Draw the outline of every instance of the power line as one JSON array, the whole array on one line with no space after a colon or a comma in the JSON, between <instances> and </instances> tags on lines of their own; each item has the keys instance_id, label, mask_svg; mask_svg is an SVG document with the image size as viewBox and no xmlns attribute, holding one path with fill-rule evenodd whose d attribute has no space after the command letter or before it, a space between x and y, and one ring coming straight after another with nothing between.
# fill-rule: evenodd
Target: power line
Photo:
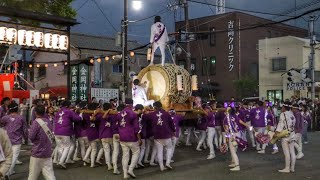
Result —
<instances>
[{"instance_id":1,"label":"power line","mask_svg":"<svg viewBox=\"0 0 320 180\"><path fill-rule=\"evenodd\" d=\"M77 10L76 8L76 12L77 12L85 5L90 1L88 0L86 0Z\"/></svg>"},{"instance_id":2,"label":"power line","mask_svg":"<svg viewBox=\"0 0 320 180\"><path fill-rule=\"evenodd\" d=\"M236 8L230 7L226 7L224 8L238 11L241 11L255 13L259 14L272 15L281 16L290 17L294 17L292 16L287 15L283 14L280 14L265 12L256 11L243 9ZM203 2L192 0L187 0L187 1L200 4L212 6L217 7L221 7L221 6L205 2Z\"/></svg>"},{"instance_id":3,"label":"power line","mask_svg":"<svg viewBox=\"0 0 320 180\"><path fill-rule=\"evenodd\" d=\"M106 15L96 1L97 0L92 0L103 15L107 21L111 26L116 33L117 31L117 30Z\"/></svg>"},{"instance_id":4,"label":"power line","mask_svg":"<svg viewBox=\"0 0 320 180\"><path fill-rule=\"evenodd\" d=\"M297 16L285 19L286 20L276 21L272 21L268 23L265 23L253 24L248 27L239 28L238 30L234 30L237 31L242 31L254 29L262 27L265 27L274 25L283 23L289 21L297 19L309 14L313 13L314 12L320 11L320 8L315 8L317 9L310 10L303 13ZM213 33L210 31L204 31L200 32L185 32L188 34L206 34ZM223 33L228 32L228 30L216 30L215 33ZM202 25L212 22L213 21L217 19L215 19L201 24ZM197 26L199 26L198 24Z\"/></svg>"}]
</instances>

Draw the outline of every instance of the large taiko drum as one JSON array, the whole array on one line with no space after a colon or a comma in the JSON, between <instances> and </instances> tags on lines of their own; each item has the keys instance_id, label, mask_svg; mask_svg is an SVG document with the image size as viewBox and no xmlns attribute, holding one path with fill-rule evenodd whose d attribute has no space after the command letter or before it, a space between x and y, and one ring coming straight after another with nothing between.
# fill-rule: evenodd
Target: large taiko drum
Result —
<instances>
[{"instance_id":1,"label":"large taiko drum","mask_svg":"<svg viewBox=\"0 0 320 180\"><path fill-rule=\"evenodd\" d=\"M137 77L140 81L143 87L146 89L147 93L148 99L152 99L156 101L163 101L167 98L170 98L170 102L175 103L185 103L187 99L191 96L192 91L191 90L191 81L190 74L183 68L179 66L172 64L165 64L165 66L155 65L149 66L141 70ZM182 91L178 91L177 86L177 75L182 75L182 79L183 89Z\"/></svg>"}]
</instances>

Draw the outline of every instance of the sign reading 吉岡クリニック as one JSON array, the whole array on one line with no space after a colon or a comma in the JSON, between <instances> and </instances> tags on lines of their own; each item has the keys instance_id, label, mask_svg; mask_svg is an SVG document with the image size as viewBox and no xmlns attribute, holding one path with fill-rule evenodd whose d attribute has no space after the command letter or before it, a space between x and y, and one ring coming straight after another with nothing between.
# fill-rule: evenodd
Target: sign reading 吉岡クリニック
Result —
<instances>
[{"instance_id":1,"label":"sign reading \u5409\u5ca1\u30af\u30ea\u30cb\u30c3\u30af","mask_svg":"<svg viewBox=\"0 0 320 180\"><path fill-rule=\"evenodd\" d=\"M287 83L287 90L306 90L307 87L311 87L312 85L311 81L310 83L307 83L303 82L297 83L289 82L291 83Z\"/></svg>"},{"instance_id":2,"label":"sign reading \u5409\u5ca1\u30af\u30ea\u30cb\u30c3\u30af","mask_svg":"<svg viewBox=\"0 0 320 180\"><path fill-rule=\"evenodd\" d=\"M78 65L74 65L76 66L71 66L71 87L68 88L71 88L70 93L71 101L74 102L79 99L79 85L78 81L79 67Z\"/></svg>"},{"instance_id":3,"label":"sign reading \u5409\u5ca1\u30af\u30ea\u30cb\u30c3\u30af","mask_svg":"<svg viewBox=\"0 0 320 180\"><path fill-rule=\"evenodd\" d=\"M234 46L235 45L234 42L235 33L234 28L234 20L230 20L228 23L228 68L229 72L232 72L234 68L234 57L235 59L234 52L235 49Z\"/></svg>"},{"instance_id":4,"label":"sign reading \u5409\u5ca1\u30af\u30ea\u30cb\u30c3\u30af","mask_svg":"<svg viewBox=\"0 0 320 180\"><path fill-rule=\"evenodd\" d=\"M89 66L85 64L80 64L79 67L79 99L82 101L88 101L89 85Z\"/></svg>"}]
</instances>

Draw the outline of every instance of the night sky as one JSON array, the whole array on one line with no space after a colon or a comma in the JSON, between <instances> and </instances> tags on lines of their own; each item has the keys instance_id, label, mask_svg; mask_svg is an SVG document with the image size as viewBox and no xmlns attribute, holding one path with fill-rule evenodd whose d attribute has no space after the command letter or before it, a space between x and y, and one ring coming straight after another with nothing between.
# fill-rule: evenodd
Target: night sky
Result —
<instances>
[{"instance_id":1,"label":"night sky","mask_svg":"<svg viewBox=\"0 0 320 180\"><path fill-rule=\"evenodd\" d=\"M72 27L72 31L82 33L103 36L114 36L115 31L97 7L94 0L74 0L73 5L74 9L78 10L77 20L82 24ZM234 8L248 10L278 14L284 14L286 11L301 7L303 5L308 5L308 3L316 3L309 7L288 15L293 16L298 15L308 10L320 7L320 0L242 0L226 0L226 6ZM162 20L166 25L169 32L174 32L174 20L179 21L184 19L183 9L178 9L176 12L168 10L167 5L174 0L143 0L143 8L139 11L134 11L129 0L129 19L130 21L142 19L153 15L158 14L162 16ZM111 22L118 32L120 30L120 23L123 16L123 0L95 0L105 14ZM150 27L153 22L153 18L135 23L131 23L129 26L129 39L140 41L142 43L146 43L149 39ZM215 12L215 7L211 6L211 10L208 5L203 5L190 2L189 4L190 18L194 18L213 15ZM307 15L304 20L301 18L295 21L290 21L289 25L296 25L305 28L309 26L305 20L309 20ZM277 21L289 18L270 15L250 13L252 14L266 18L273 19ZM215 0L195 0L197 1L215 4ZM229 12L235 10L228 9L225 11ZM177 18L173 18L175 14ZM157 13L162 11L162 14Z\"/></svg>"}]
</instances>

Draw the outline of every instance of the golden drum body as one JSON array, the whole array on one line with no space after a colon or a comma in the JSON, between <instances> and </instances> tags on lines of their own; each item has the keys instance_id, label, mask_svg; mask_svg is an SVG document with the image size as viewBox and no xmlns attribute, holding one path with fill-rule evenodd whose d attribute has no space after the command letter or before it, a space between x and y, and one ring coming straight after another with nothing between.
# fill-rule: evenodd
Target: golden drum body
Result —
<instances>
[{"instance_id":1,"label":"golden drum body","mask_svg":"<svg viewBox=\"0 0 320 180\"><path fill-rule=\"evenodd\" d=\"M146 89L148 99L151 99L165 103L164 101L169 101L172 103L185 103L190 96L192 92L191 87L191 78L189 73L183 68L179 66L172 64L165 64L165 66L158 65L154 65L146 67L147 68L142 69L138 75L138 79L140 80L142 87ZM178 91L177 86L177 75L182 75L182 79L183 89L182 91Z\"/></svg>"}]
</instances>

